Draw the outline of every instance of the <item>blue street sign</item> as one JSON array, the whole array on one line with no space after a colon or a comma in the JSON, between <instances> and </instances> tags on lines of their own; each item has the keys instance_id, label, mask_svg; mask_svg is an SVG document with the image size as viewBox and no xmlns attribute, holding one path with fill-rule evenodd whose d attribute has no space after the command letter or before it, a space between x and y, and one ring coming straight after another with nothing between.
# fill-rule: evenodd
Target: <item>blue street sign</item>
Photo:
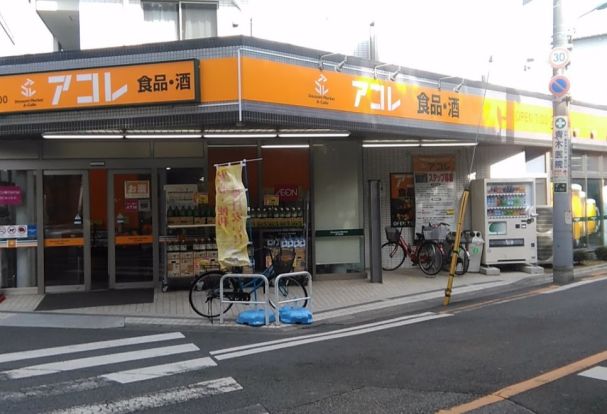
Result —
<instances>
[{"instance_id":1,"label":"blue street sign","mask_svg":"<svg viewBox=\"0 0 607 414\"><path fill-rule=\"evenodd\" d=\"M549 89L552 94L557 97L563 96L563 95L567 94L570 88L570 82L568 78L562 75L558 75L553 77L552 77L549 83Z\"/></svg>"}]
</instances>

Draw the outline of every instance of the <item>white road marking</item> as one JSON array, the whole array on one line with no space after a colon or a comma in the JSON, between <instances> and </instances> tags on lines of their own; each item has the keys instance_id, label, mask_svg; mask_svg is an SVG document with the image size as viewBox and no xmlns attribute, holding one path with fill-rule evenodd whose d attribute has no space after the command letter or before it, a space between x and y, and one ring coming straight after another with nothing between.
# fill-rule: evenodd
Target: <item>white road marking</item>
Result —
<instances>
[{"instance_id":1,"label":"white road marking","mask_svg":"<svg viewBox=\"0 0 607 414\"><path fill-rule=\"evenodd\" d=\"M322 336L305 339L294 340L284 343L258 347L234 352L219 354L214 357L218 360L222 360L235 358L280 349L333 339L359 335L368 333L392 328L451 316L451 314L435 314L406 320L385 324L368 327L363 329L351 330L346 332L336 333L337 331L329 332Z\"/></svg>"},{"instance_id":2,"label":"white road marking","mask_svg":"<svg viewBox=\"0 0 607 414\"><path fill-rule=\"evenodd\" d=\"M251 344L235 347L212 351L208 352L212 355L217 355L222 354L270 345L296 341L312 338L322 337L338 333L354 331L370 327L383 325L392 323L426 316L435 315L433 312L426 312L418 314L409 315L377 322L360 325L352 327L315 334L305 335L277 340L263 342Z\"/></svg>"},{"instance_id":3,"label":"white road marking","mask_svg":"<svg viewBox=\"0 0 607 414\"><path fill-rule=\"evenodd\" d=\"M578 287L584 285L602 281L604 281L607 277L602 277L598 278L595 278L581 281L564 285L554 289L542 292L542 294L551 294L567 290Z\"/></svg>"},{"instance_id":4,"label":"white road marking","mask_svg":"<svg viewBox=\"0 0 607 414\"><path fill-rule=\"evenodd\" d=\"M0 378L9 379L17 379L38 376L90 367L112 364L128 361L131 361L195 351L200 349L193 344L184 344L180 345L163 347L97 356L36 365L27 367L0 372Z\"/></svg>"},{"instance_id":5,"label":"white road marking","mask_svg":"<svg viewBox=\"0 0 607 414\"><path fill-rule=\"evenodd\" d=\"M88 405L82 405L60 410L52 411L50 414L122 414L162 407L204 397L226 393L244 389L234 379L229 377L219 379L201 382L185 386L176 387L162 392L158 391L133 398Z\"/></svg>"},{"instance_id":6,"label":"white road marking","mask_svg":"<svg viewBox=\"0 0 607 414\"><path fill-rule=\"evenodd\" d=\"M142 381L212 367L218 365L209 357L204 357L170 364L166 364L125 371L121 371L89 378L73 380L21 389L18 391L0 393L0 401L21 401L26 399L39 398L61 395L73 392L80 392L108 386L116 382L124 384L138 381Z\"/></svg>"},{"instance_id":7,"label":"white road marking","mask_svg":"<svg viewBox=\"0 0 607 414\"><path fill-rule=\"evenodd\" d=\"M598 366L582 372L578 374L578 375L590 378L597 379L605 381L607 381L607 368L605 367Z\"/></svg>"},{"instance_id":8,"label":"white road marking","mask_svg":"<svg viewBox=\"0 0 607 414\"><path fill-rule=\"evenodd\" d=\"M332 310L320 312L314 314L314 320L317 321L346 316L350 316L354 313L359 313L414 303L442 298L444 298L444 290L439 291L429 292L391 299L387 299L376 302L359 305L342 309ZM512 284L511 280L501 281L455 287L452 296L459 295Z\"/></svg>"},{"instance_id":9,"label":"white road marking","mask_svg":"<svg viewBox=\"0 0 607 414\"><path fill-rule=\"evenodd\" d=\"M0 354L0 363L52 356L101 349L147 343L160 341L164 341L184 338L185 336L179 332L174 333L150 335L144 336L127 338L79 344L26 351L13 352L13 353Z\"/></svg>"},{"instance_id":10,"label":"white road marking","mask_svg":"<svg viewBox=\"0 0 607 414\"><path fill-rule=\"evenodd\" d=\"M28 388L21 389L17 391L6 392L0 393L0 401L11 401L13 402L36 398L43 398L51 396L61 395L73 392L80 392L100 388L111 384L111 381L98 377L92 377L90 378L82 379L42 385Z\"/></svg>"},{"instance_id":11,"label":"white road marking","mask_svg":"<svg viewBox=\"0 0 607 414\"><path fill-rule=\"evenodd\" d=\"M218 365L209 357L205 357L197 359L182 361L160 365L152 366L102 375L100 376L106 379L124 384L156 378L210 367Z\"/></svg>"}]
</instances>

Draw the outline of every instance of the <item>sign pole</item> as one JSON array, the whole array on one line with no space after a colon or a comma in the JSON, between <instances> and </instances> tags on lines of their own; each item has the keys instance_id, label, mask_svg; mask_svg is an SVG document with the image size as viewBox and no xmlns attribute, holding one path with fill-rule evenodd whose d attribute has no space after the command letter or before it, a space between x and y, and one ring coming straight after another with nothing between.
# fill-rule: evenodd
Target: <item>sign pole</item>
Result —
<instances>
[{"instance_id":1,"label":"sign pole","mask_svg":"<svg viewBox=\"0 0 607 414\"><path fill-rule=\"evenodd\" d=\"M550 89L553 95L552 179L553 185L553 283L558 284L566 284L573 281L573 240L571 202L571 145L569 115L569 98L567 94L569 84L562 84L567 65L561 65L551 59L554 69ZM553 0L553 44L554 50L561 50L568 48L568 41L566 31L564 30L561 0ZM564 86L559 91L559 85Z\"/></svg>"}]
</instances>

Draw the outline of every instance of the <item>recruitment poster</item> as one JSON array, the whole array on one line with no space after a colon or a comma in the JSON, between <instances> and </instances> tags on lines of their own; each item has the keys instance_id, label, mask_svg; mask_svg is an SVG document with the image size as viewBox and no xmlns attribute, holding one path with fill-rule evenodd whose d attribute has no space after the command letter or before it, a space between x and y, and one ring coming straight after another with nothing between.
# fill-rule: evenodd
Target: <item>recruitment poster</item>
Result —
<instances>
[{"instance_id":1,"label":"recruitment poster","mask_svg":"<svg viewBox=\"0 0 607 414\"><path fill-rule=\"evenodd\" d=\"M415 219L415 198L414 191L413 174L409 173L390 173L390 214L392 227L413 227Z\"/></svg>"},{"instance_id":2,"label":"recruitment poster","mask_svg":"<svg viewBox=\"0 0 607 414\"><path fill-rule=\"evenodd\" d=\"M221 267L244 266L250 265L248 253L248 235L246 231L247 203L246 190L242 181L242 164L217 166L215 185L216 185L216 239L218 251L218 259Z\"/></svg>"},{"instance_id":3,"label":"recruitment poster","mask_svg":"<svg viewBox=\"0 0 607 414\"><path fill-rule=\"evenodd\" d=\"M443 156L416 156L413 160L415 199L416 208L415 213L415 232L422 232L422 227L429 224L448 223L455 230L455 207L456 197L455 174L455 157L448 155Z\"/></svg>"}]
</instances>

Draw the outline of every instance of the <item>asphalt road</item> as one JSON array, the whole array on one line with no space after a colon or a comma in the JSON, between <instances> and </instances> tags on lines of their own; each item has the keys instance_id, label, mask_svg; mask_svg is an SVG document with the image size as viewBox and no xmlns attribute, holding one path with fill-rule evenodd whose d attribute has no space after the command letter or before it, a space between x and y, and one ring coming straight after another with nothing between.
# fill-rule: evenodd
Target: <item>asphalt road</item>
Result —
<instances>
[{"instance_id":1,"label":"asphalt road","mask_svg":"<svg viewBox=\"0 0 607 414\"><path fill-rule=\"evenodd\" d=\"M161 328L84 330L80 329L0 328L0 413L75 412L228 413L237 414L288 413L432 413L460 406L450 412L501 413L607 413L607 378L602 367L607 367L607 279L588 284L547 294L534 291L478 302L469 302L414 315L401 315L395 308L375 320L356 323L354 319L304 328L276 329L243 328L177 329ZM27 354L25 350L40 350L43 354ZM85 349L62 347L87 344ZM166 365L186 361L180 368Z\"/></svg>"}]
</instances>

